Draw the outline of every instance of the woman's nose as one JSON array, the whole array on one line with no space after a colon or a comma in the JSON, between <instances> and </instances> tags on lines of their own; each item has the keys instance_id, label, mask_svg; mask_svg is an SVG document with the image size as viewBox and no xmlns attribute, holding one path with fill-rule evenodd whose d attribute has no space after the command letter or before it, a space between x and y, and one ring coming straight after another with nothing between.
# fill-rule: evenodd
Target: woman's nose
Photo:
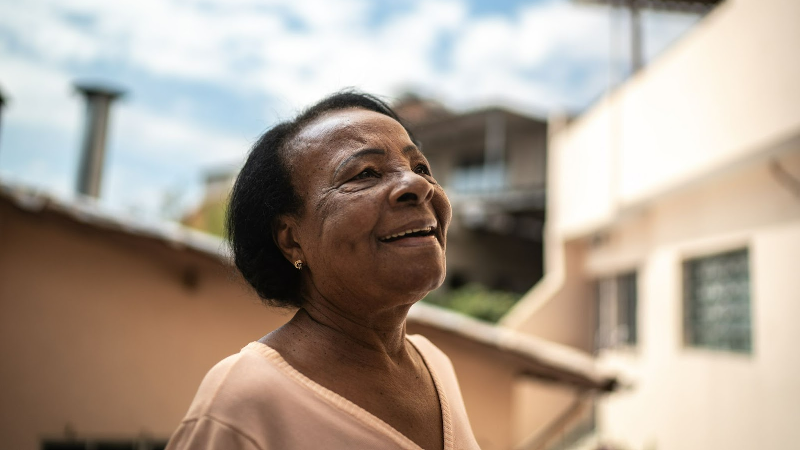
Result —
<instances>
[{"instance_id":1,"label":"woman's nose","mask_svg":"<svg viewBox=\"0 0 800 450\"><path fill-rule=\"evenodd\" d=\"M400 173L390 196L390 203L397 204L405 203L418 204L431 201L434 194L434 187L426 178L410 170L407 170Z\"/></svg>"}]
</instances>

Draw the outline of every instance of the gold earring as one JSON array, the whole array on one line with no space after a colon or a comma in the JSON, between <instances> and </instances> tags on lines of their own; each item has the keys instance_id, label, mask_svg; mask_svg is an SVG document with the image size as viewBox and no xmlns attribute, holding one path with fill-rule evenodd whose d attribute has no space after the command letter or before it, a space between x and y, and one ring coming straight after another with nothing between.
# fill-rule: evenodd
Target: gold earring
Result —
<instances>
[{"instance_id":1,"label":"gold earring","mask_svg":"<svg viewBox=\"0 0 800 450\"><path fill-rule=\"evenodd\" d=\"M294 263L295 268L299 270L302 270L303 264L302 260L296 260Z\"/></svg>"}]
</instances>

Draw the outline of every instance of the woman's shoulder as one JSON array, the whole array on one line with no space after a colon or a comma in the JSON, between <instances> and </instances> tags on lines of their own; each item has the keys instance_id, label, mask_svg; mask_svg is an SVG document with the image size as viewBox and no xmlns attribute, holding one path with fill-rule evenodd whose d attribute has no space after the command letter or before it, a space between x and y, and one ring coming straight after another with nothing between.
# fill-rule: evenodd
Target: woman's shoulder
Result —
<instances>
[{"instance_id":1,"label":"woman's shoulder","mask_svg":"<svg viewBox=\"0 0 800 450\"><path fill-rule=\"evenodd\" d=\"M275 352L263 344L252 342L246 346L238 353L228 356L213 366L204 377L186 416L186 419L201 417L205 415L218 416L225 416L250 404L255 404L252 399L270 397L281 390L281 385L286 382L275 360Z\"/></svg>"},{"instance_id":2,"label":"woman's shoulder","mask_svg":"<svg viewBox=\"0 0 800 450\"><path fill-rule=\"evenodd\" d=\"M259 438L258 429L277 413L269 409L275 403L269 400L278 395L286 383L283 379L280 371L271 360L269 349L263 349L263 344L250 343L239 352L227 357L216 364L208 371L201 383L186 415L170 440L168 449L249 448L265 448Z\"/></svg>"}]
</instances>

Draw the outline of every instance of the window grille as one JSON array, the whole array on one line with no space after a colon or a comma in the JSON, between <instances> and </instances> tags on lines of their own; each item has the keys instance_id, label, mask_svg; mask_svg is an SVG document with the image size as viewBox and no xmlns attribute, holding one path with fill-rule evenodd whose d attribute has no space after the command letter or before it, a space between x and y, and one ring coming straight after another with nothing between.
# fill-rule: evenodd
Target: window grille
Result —
<instances>
[{"instance_id":1,"label":"window grille","mask_svg":"<svg viewBox=\"0 0 800 450\"><path fill-rule=\"evenodd\" d=\"M743 249L706 257L688 260L684 264L684 318L685 340L688 345L731 351L748 353L752 351L751 336L751 313L749 263L748 250Z\"/></svg>"}]
</instances>

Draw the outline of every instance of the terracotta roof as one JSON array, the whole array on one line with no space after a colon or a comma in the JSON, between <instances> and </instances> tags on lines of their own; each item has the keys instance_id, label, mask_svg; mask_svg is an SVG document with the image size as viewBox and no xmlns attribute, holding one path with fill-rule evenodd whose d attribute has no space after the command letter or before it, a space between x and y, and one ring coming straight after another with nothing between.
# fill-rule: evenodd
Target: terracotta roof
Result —
<instances>
[{"instance_id":1,"label":"terracotta roof","mask_svg":"<svg viewBox=\"0 0 800 450\"><path fill-rule=\"evenodd\" d=\"M579 351L505 328L496 326L427 304L418 303L410 311L408 318L412 323L435 328L451 335L497 352L507 361L517 367L521 374L541 379L551 380L583 390L613 391L617 385L616 377L597 370L592 357ZM24 211L35 214L49 213L98 230L117 232L147 240L157 241L177 250L189 250L230 263L229 250L224 240L173 223L159 222L146 222L130 217L115 215L103 210L93 199L81 198L74 200L59 199L42 192L28 188L8 185L0 181L0 203L9 203Z\"/></svg>"}]
</instances>

